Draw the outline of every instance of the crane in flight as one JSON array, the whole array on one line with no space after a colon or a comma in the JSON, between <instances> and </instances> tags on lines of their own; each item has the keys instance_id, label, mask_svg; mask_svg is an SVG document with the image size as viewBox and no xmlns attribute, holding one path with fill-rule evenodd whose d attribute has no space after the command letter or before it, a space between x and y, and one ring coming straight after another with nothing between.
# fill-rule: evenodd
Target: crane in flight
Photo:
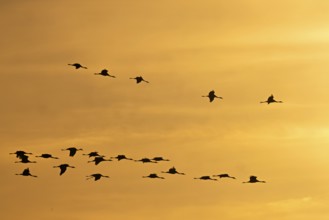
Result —
<instances>
[{"instance_id":1,"label":"crane in flight","mask_svg":"<svg viewBox=\"0 0 329 220\"><path fill-rule=\"evenodd\" d=\"M250 176L249 179L250 180L242 183L255 183L259 182L260 183L267 183L265 181L261 181L257 179L257 176Z\"/></svg>"},{"instance_id":2,"label":"crane in flight","mask_svg":"<svg viewBox=\"0 0 329 220\"><path fill-rule=\"evenodd\" d=\"M111 157L109 158L116 159L119 161L122 160L134 160L132 158L128 158L124 155L118 155L115 157Z\"/></svg>"},{"instance_id":3,"label":"crane in flight","mask_svg":"<svg viewBox=\"0 0 329 220\"><path fill-rule=\"evenodd\" d=\"M38 177L36 176L31 174L29 168L25 168L27 169L24 169L22 173L18 174L15 175L29 176L34 177Z\"/></svg>"},{"instance_id":4,"label":"crane in flight","mask_svg":"<svg viewBox=\"0 0 329 220\"><path fill-rule=\"evenodd\" d=\"M259 103L268 103L266 104L275 103L283 103L283 101L279 101L275 100L273 94L271 94L266 101L262 101Z\"/></svg>"},{"instance_id":5,"label":"crane in flight","mask_svg":"<svg viewBox=\"0 0 329 220\"><path fill-rule=\"evenodd\" d=\"M112 75L109 74L107 69L103 69L100 73L95 73L95 75L108 76L109 77L116 78L116 76Z\"/></svg>"},{"instance_id":6,"label":"crane in flight","mask_svg":"<svg viewBox=\"0 0 329 220\"><path fill-rule=\"evenodd\" d=\"M26 156L26 154L32 155L32 153L30 153L20 150L17 151L12 153L8 153L11 154L16 154L16 157L20 159L24 156Z\"/></svg>"},{"instance_id":7,"label":"crane in flight","mask_svg":"<svg viewBox=\"0 0 329 220\"><path fill-rule=\"evenodd\" d=\"M87 67L80 65L82 64L76 63L72 63L74 64L69 64L67 65L73 66L77 69L82 68L87 69Z\"/></svg>"},{"instance_id":8,"label":"crane in flight","mask_svg":"<svg viewBox=\"0 0 329 220\"><path fill-rule=\"evenodd\" d=\"M134 78L129 78L131 79L135 79L137 84L143 82L149 83L149 81L144 80L142 76L138 76Z\"/></svg>"},{"instance_id":9,"label":"crane in flight","mask_svg":"<svg viewBox=\"0 0 329 220\"><path fill-rule=\"evenodd\" d=\"M97 157L102 155L98 155L100 154L96 151L92 151L94 152L91 152L87 154L81 154L84 155L91 157Z\"/></svg>"},{"instance_id":10,"label":"crane in flight","mask_svg":"<svg viewBox=\"0 0 329 220\"><path fill-rule=\"evenodd\" d=\"M149 163L157 163L157 161L154 161L148 158L143 158L139 160L133 160L136 162Z\"/></svg>"},{"instance_id":11,"label":"crane in flight","mask_svg":"<svg viewBox=\"0 0 329 220\"><path fill-rule=\"evenodd\" d=\"M38 156L35 157L38 157L47 158L45 159L49 158L56 159L60 159L57 157L55 157L50 154L44 153L46 154L42 154Z\"/></svg>"},{"instance_id":12,"label":"crane in flight","mask_svg":"<svg viewBox=\"0 0 329 220\"><path fill-rule=\"evenodd\" d=\"M70 147L69 148L63 149L61 150L64 151L68 150L69 152L69 156L72 157L76 154L77 151L82 151L83 149L82 148Z\"/></svg>"},{"instance_id":13,"label":"crane in flight","mask_svg":"<svg viewBox=\"0 0 329 220\"><path fill-rule=\"evenodd\" d=\"M195 179L206 180L210 180L217 181L217 179L214 179L209 176L200 176L202 177L194 178Z\"/></svg>"},{"instance_id":14,"label":"crane in flight","mask_svg":"<svg viewBox=\"0 0 329 220\"><path fill-rule=\"evenodd\" d=\"M185 173L178 172L175 167L170 168L168 171L162 171L162 173L175 174L185 175Z\"/></svg>"},{"instance_id":15,"label":"crane in flight","mask_svg":"<svg viewBox=\"0 0 329 220\"><path fill-rule=\"evenodd\" d=\"M213 102L215 98L223 99L223 98L216 95L215 96L215 91L213 90L209 92L207 96L201 96L204 97L208 97L210 102Z\"/></svg>"},{"instance_id":16,"label":"crane in flight","mask_svg":"<svg viewBox=\"0 0 329 220\"><path fill-rule=\"evenodd\" d=\"M19 159L22 161L17 161L14 163L36 163L36 161L30 161L28 156L26 155L21 155L21 157Z\"/></svg>"},{"instance_id":17,"label":"crane in flight","mask_svg":"<svg viewBox=\"0 0 329 220\"><path fill-rule=\"evenodd\" d=\"M159 162L160 161L171 161L169 159L165 159L162 157L155 157L151 160Z\"/></svg>"},{"instance_id":18,"label":"crane in flight","mask_svg":"<svg viewBox=\"0 0 329 220\"><path fill-rule=\"evenodd\" d=\"M113 161L110 159L104 159L104 156L98 156L93 158L95 159L91 161L88 161L88 163L93 162L95 162L95 165L97 165L101 162L106 161Z\"/></svg>"},{"instance_id":19,"label":"crane in flight","mask_svg":"<svg viewBox=\"0 0 329 220\"><path fill-rule=\"evenodd\" d=\"M237 179L235 177L231 176L228 174L219 174L217 175L212 175L215 177L224 178L228 178Z\"/></svg>"},{"instance_id":20,"label":"crane in flight","mask_svg":"<svg viewBox=\"0 0 329 220\"><path fill-rule=\"evenodd\" d=\"M68 165L70 164L60 164L62 165L54 166L54 168L55 168L59 167L60 169L60 175L64 174L69 166L71 168L76 168L73 166Z\"/></svg>"},{"instance_id":21,"label":"crane in flight","mask_svg":"<svg viewBox=\"0 0 329 220\"><path fill-rule=\"evenodd\" d=\"M90 179L94 178L94 181L96 181L100 179L101 177L108 178L110 177L108 176L106 176L99 173L94 173L96 174L92 174L88 176L86 176L88 181L88 179Z\"/></svg>"},{"instance_id":22,"label":"crane in flight","mask_svg":"<svg viewBox=\"0 0 329 220\"><path fill-rule=\"evenodd\" d=\"M143 178L153 178L166 179L163 177L158 176L156 173L152 173L147 176L143 176Z\"/></svg>"}]
</instances>

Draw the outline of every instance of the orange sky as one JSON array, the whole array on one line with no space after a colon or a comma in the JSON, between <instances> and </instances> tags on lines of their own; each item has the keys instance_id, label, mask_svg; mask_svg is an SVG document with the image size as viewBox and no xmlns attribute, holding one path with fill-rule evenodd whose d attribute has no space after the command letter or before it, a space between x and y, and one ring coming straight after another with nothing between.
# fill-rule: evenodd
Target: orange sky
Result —
<instances>
[{"instance_id":1,"label":"orange sky","mask_svg":"<svg viewBox=\"0 0 329 220\"><path fill-rule=\"evenodd\" d=\"M3 219L83 220L93 218L104 219L153 219L160 220L177 219L278 220L327 220L329 216L328 169L329 98L328 94L329 20L329 2L320 0L298 0L282 1L238 0L234 1L210 0L186 2L181 0L153 1L146 0L138 1L41 1L0 2L1 52L0 96L1 150L0 170L2 174L0 213ZM72 158L61 149L70 146L82 147L85 153L96 150L108 156L123 154L135 158L162 156L171 160L156 164L141 164L130 161L104 162L97 166L87 163L88 159L79 152ZM61 160L42 159L31 156L31 160L37 160L36 164L18 164L16 158L9 153L21 149L37 154L50 153ZM163 174L164 180L141 178L150 173L160 173L173 166L187 175L181 176ZM231 173L237 180L201 181L192 178L221 173ZM77 166L61 176L52 166L67 163ZM211 102L201 97L213 89L225 99ZM95 182L85 180L85 176L97 172L112 177ZM251 175L256 175L267 184L242 184ZM258 104L272 94L284 104ZM118 77L114 79L93 75L105 68ZM13 175L28 167L38 178ZM149 84L137 84L128 78L143 75ZM76 70L66 64L76 62L86 65L88 69Z\"/></svg>"}]
</instances>

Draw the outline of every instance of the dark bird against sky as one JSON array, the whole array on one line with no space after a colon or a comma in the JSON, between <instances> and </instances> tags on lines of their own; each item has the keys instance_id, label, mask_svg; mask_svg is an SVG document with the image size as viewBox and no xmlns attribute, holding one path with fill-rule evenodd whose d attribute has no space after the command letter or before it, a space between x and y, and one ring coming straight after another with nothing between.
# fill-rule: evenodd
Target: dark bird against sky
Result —
<instances>
[{"instance_id":1,"label":"dark bird against sky","mask_svg":"<svg viewBox=\"0 0 329 220\"><path fill-rule=\"evenodd\" d=\"M18 174L15 175L29 176L34 177L38 177L36 176L31 174L29 168L25 168L27 169L24 169L22 173Z\"/></svg>"},{"instance_id":2,"label":"dark bird against sky","mask_svg":"<svg viewBox=\"0 0 329 220\"><path fill-rule=\"evenodd\" d=\"M124 155L118 155L115 157L110 157L113 159L117 159L118 161L123 160L134 160L132 158L128 158Z\"/></svg>"},{"instance_id":3,"label":"dark bird against sky","mask_svg":"<svg viewBox=\"0 0 329 220\"><path fill-rule=\"evenodd\" d=\"M113 161L110 159L104 159L104 156L98 156L93 158L95 159L91 161L88 161L88 163L93 162L95 162L95 165L97 165L101 162L106 161Z\"/></svg>"},{"instance_id":4,"label":"dark bird against sky","mask_svg":"<svg viewBox=\"0 0 329 220\"><path fill-rule=\"evenodd\" d=\"M87 67L80 65L82 64L76 63L72 63L74 64L67 64L73 66L77 69L82 68L87 69Z\"/></svg>"},{"instance_id":5,"label":"dark bird against sky","mask_svg":"<svg viewBox=\"0 0 329 220\"><path fill-rule=\"evenodd\" d=\"M111 75L109 74L107 69L103 69L100 73L95 73L95 75L108 76L108 77L117 78L113 75Z\"/></svg>"},{"instance_id":6,"label":"dark bird against sky","mask_svg":"<svg viewBox=\"0 0 329 220\"><path fill-rule=\"evenodd\" d=\"M64 151L68 150L69 152L69 156L72 157L76 154L77 151L81 151L84 149L80 148L79 149L74 147L68 147L70 148L62 149L62 151Z\"/></svg>"},{"instance_id":7,"label":"dark bird against sky","mask_svg":"<svg viewBox=\"0 0 329 220\"><path fill-rule=\"evenodd\" d=\"M283 103L283 101L276 101L274 98L273 94L271 94L266 101L262 101L259 103L268 103L266 104L275 103Z\"/></svg>"},{"instance_id":8,"label":"dark bird against sky","mask_svg":"<svg viewBox=\"0 0 329 220\"><path fill-rule=\"evenodd\" d=\"M202 177L194 178L195 179L206 180L210 180L217 181L217 179L214 179L209 176L200 176Z\"/></svg>"},{"instance_id":9,"label":"dark bird against sky","mask_svg":"<svg viewBox=\"0 0 329 220\"><path fill-rule=\"evenodd\" d=\"M60 175L61 175L65 173L68 167L72 168L76 168L73 166L68 165L70 164L62 164L57 166L52 166L55 168L59 167L60 169Z\"/></svg>"},{"instance_id":10,"label":"dark bird against sky","mask_svg":"<svg viewBox=\"0 0 329 220\"><path fill-rule=\"evenodd\" d=\"M171 161L169 159L165 159L162 157L155 157L151 160L159 162L160 161Z\"/></svg>"},{"instance_id":11,"label":"dark bird against sky","mask_svg":"<svg viewBox=\"0 0 329 220\"><path fill-rule=\"evenodd\" d=\"M32 153L28 153L24 151L20 150L17 151L13 153L9 153L12 154L16 154L17 159L18 158L22 158L21 157L27 154L32 155Z\"/></svg>"},{"instance_id":12,"label":"dark bird against sky","mask_svg":"<svg viewBox=\"0 0 329 220\"><path fill-rule=\"evenodd\" d=\"M17 161L14 163L36 163L36 161L30 161L28 156L26 155L20 155L22 156L18 159L21 159L21 161Z\"/></svg>"},{"instance_id":13,"label":"dark bird against sky","mask_svg":"<svg viewBox=\"0 0 329 220\"><path fill-rule=\"evenodd\" d=\"M158 176L156 173L152 173L147 176L143 176L143 178L153 178L166 179L163 177Z\"/></svg>"},{"instance_id":14,"label":"dark bird against sky","mask_svg":"<svg viewBox=\"0 0 329 220\"><path fill-rule=\"evenodd\" d=\"M55 157L50 154L44 153L46 154L42 154L38 156L35 157L38 157L47 158L45 159L49 158L56 159L60 159L57 157Z\"/></svg>"},{"instance_id":15,"label":"dark bird against sky","mask_svg":"<svg viewBox=\"0 0 329 220\"><path fill-rule=\"evenodd\" d=\"M212 101L216 98L222 99L224 98L215 95L215 91L213 89L212 92L211 90L207 96L201 96L204 97L208 97L210 102L214 102Z\"/></svg>"},{"instance_id":16,"label":"dark bird against sky","mask_svg":"<svg viewBox=\"0 0 329 220\"><path fill-rule=\"evenodd\" d=\"M108 178L110 177L108 176L106 176L99 173L94 173L96 174L92 174L88 176L87 175L87 180L90 179L94 178L94 181L96 181L100 179L101 177Z\"/></svg>"},{"instance_id":17,"label":"dark bird against sky","mask_svg":"<svg viewBox=\"0 0 329 220\"><path fill-rule=\"evenodd\" d=\"M168 171L162 171L162 173L175 174L185 175L185 173L178 172L175 167L170 168Z\"/></svg>"},{"instance_id":18,"label":"dark bird against sky","mask_svg":"<svg viewBox=\"0 0 329 220\"><path fill-rule=\"evenodd\" d=\"M136 162L149 163L157 163L157 161L154 161L148 158L143 158L139 160L133 160Z\"/></svg>"},{"instance_id":19,"label":"dark bird against sky","mask_svg":"<svg viewBox=\"0 0 329 220\"><path fill-rule=\"evenodd\" d=\"M137 84L143 82L149 83L149 81L144 80L142 76L138 76L134 78L129 78L131 79L135 79Z\"/></svg>"},{"instance_id":20,"label":"dark bird against sky","mask_svg":"<svg viewBox=\"0 0 329 220\"><path fill-rule=\"evenodd\" d=\"M233 177L228 174L219 174L217 175L213 175L214 177L225 178L230 178L235 179L237 178Z\"/></svg>"},{"instance_id":21,"label":"dark bird against sky","mask_svg":"<svg viewBox=\"0 0 329 220\"><path fill-rule=\"evenodd\" d=\"M258 180L256 176L250 176L249 181L245 182L242 183L257 183L257 182L261 183L265 183L267 182Z\"/></svg>"}]
</instances>

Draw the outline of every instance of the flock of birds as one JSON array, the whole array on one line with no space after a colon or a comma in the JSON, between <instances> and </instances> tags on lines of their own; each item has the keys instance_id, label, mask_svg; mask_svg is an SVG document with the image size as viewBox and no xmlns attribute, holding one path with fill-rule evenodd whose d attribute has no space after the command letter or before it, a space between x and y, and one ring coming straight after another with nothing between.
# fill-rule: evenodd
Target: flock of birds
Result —
<instances>
[{"instance_id":1,"label":"flock of birds","mask_svg":"<svg viewBox=\"0 0 329 220\"><path fill-rule=\"evenodd\" d=\"M131 158L129 158L122 154L117 156L106 159L104 155L100 155L96 150L87 154L81 154L89 157L94 159L86 162L93 163L97 165L102 162L107 161L112 161L112 159L116 159L117 161L126 160L130 160L135 162L150 163L157 163L161 161L171 161L162 157L155 157L151 159L146 157L138 160ZM32 155L32 153L23 151L21 149L17 151L9 154L15 154L20 161L15 161L15 163L37 163L37 161L33 161L29 160L29 156L27 155ZM194 178L194 179L207 180L211 180L216 181L220 178L227 178L236 179L236 178L226 173L218 174L210 176L203 176ZM58 165L52 167L60 169L60 176L64 174L67 170L67 168L76 168L66 163ZM98 173L94 173L87 176L86 177L87 180L92 178L96 181L102 178L109 178L109 176ZM84 149L73 147L62 149L62 151L69 151L69 156L74 157L78 151L82 151ZM163 171L160 173L174 174L181 175L185 175L185 173L180 172L179 173L175 167L170 167L167 171ZM36 155L35 157L47 159L59 159L59 158L47 153L42 153L44 154ZM32 175L29 168L25 168L21 173L15 174L18 175L36 177L36 175ZM256 176L250 176L249 181L243 182L244 183L255 183L259 182L264 184L266 182L258 180ZM154 179L156 178L161 179L165 179L165 178L155 173L152 173L146 176L142 176L142 178L150 178Z\"/></svg>"},{"instance_id":2,"label":"flock of birds","mask_svg":"<svg viewBox=\"0 0 329 220\"><path fill-rule=\"evenodd\" d=\"M208 95L201 97L205 97L209 98L209 102L213 102L215 98L223 99L224 98L216 95L214 90L213 90L209 92ZM282 103L284 102L275 100L273 94L269 96L267 100L259 102L262 103L268 103L266 104L275 103ZM112 75L110 75L107 69L103 69L102 71L98 73L93 73L96 75L106 76L114 78L116 78L116 76ZM136 83L140 83L142 82L149 83L149 81L143 80L145 79L141 76L136 76L138 77L130 78L128 79L132 79L136 80ZM72 63L74 64L69 64L67 65L74 66L76 70L77 69L83 68L84 69L88 69L87 67L82 65L78 63Z\"/></svg>"},{"instance_id":3,"label":"flock of birds","mask_svg":"<svg viewBox=\"0 0 329 220\"><path fill-rule=\"evenodd\" d=\"M87 162L97 165L102 162L107 161L113 161L110 159L123 160L129 160L137 162L148 163L157 163L161 161L170 161L161 157L155 157L151 159L146 157L138 160L128 158L124 155L118 155L115 157L111 157L107 160L104 155L97 154L99 153L95 151L84 155L89 156L89 158L93 158L93 160ZM20 161L16 161L15 163L36 163L36 161L30 161L28 156L33 154L20 150L15 152L9 154L15 154ZM236 179L236 178L226 173L214 175L211 176L207 175L193 178L195 179L204 180L209 180L216 181L221 178L225 178ZM109 176L98 173L93 173L85 177L88 179L92 179L92 178L96 181L102 178L109 178ZM75 167L65 163L53 167L61 169L59 175L63 175L67 170L67 168L75 168ZM214 89L207 94L201 97L208 97L210 102L212 102L217 98L222 99L224 98L216 95ZM83 150L81 148L69 147L61 150L65 150L69 151L69 156L72 157L76 155L77 151ZM273 95L271 95L264 101L259 102L268 104L275 103L282 103L284 102L275 100ZM178 172L175 167L172 167L166 171L162 171L162 173L182 175L186 173ZM250 176L248 181L242 182L243 183L264 183L266 181L258 180L256 176ZM35 157L47 159L60 159L47 153L43 153L43 154L35 156ZM104 69L100 72L94 75L98 75L116 78L114 75L110 75L108 69ZM152 173L146 176L141 176L144 178L161 179L165 179L165 178L155 173ZM36 175L31 174L29 168L25 168L22 173L16 174L17 175L36 177ZM144 80L143 76L139 76L132 78L128 78L136 80L136 83L140 83L142 82L149 83L149 81ZM76 68L74 69L87 69L87 67L82 65L78 63L67 64Z\"/></svg>"}]
</instances>

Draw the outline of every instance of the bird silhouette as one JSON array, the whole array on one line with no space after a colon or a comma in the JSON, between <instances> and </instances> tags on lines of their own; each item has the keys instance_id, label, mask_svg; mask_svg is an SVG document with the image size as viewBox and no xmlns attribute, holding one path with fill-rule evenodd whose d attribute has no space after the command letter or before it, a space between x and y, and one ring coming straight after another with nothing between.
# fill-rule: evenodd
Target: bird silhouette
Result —
<instances>
[{"instance_id":1,"label":"bird silhouette","mask_svg":"<svg viewBox=\"0 0 329 220\"><path fill-rule=\"evenodd\" d=\"M95 75L110 76L108 77L117 78L113 75L111 75L109 74L107 69L103 69L100 73L95 73Z\"/></svg>"},{"instance_id":2,"label":"bird silhouette","mask_svg":"<svg viewBox=\"0 0 329 220\"><path fill-rule=\"evenodd\" d=\"M212 92L211 90L207 96L201 96L204 97L208 97L210 102L211 102L216 98L222 99L224 98L215 95L215 91L213 89Z\"/></svg>"},{"instance_id":3,"label":"bird silhouette","mask_svg":"<svg viewBox=\"0 0 329 220\"><path fill-rule=\"evenodd\" d=\"M18 174L14 174L16 175L29 176L34 177L38 177L36 176L31 174L29 168L25 168L27 169L24 169L22 173Z\"/></svg>"},{"instance_id":4,"label":"bird silhouette","mask_svg":"<svg viewBox=\"0 0 329 220\"><path fill-rule=\"evenodd\" d=\"M133 160L136 162L149 163L157 163L157 161L154 161L148 158L143 158L139 160Z\"/></svg>"},{"instance_id":5,"label":"bird silhouette","mask_svg":"<svg viewBox=\"0 0 329 220\"><path fill-rule=\"evenodd\" d=\"M202 177L194 178L195 179L206 180L210 180L217 181L217 179L214 179L209 176L200 176Z\"/></svg>"},{"instance_id":6,"label":"bird silhouette","mask_svg":"<svg viewBox=\"0 0 329 220\"><path fill-rule=\"evenodd\" d=\"M109 158L116 159L119 161L122 160L134 160L132 158L128 158L124 155L118 155L115 157L111 157Z\"/></svg>"},{"instance_id":7,"label":"bird silhouette","mask_svg":"<svg viewBox=\"0 0 329 220\"><path fill-rule=\"evenodd\" d=\"M214 177L225 178L230 178L235 179L237 178L233 177L228 174L219 174L217 175L213 175Z\"/></svg>"},{"instance_id":8,"label":"bird silhouette","mask_svg":"<svg viewBox=\"0 0 329 220\"><path fill-rule=\"evenodd\" d=\"M69 152L69 156L72 157L76 154L77 151L81 151L84 149L80 148L79 149L74 147L68 147L70 148L62 149L62 151L64 151L68 150Z\"/></svg>"},{"instance_id":9,"label":"bird silhouette","mask_svg":"<svg viewBox=\"0 0 329 220\"><path fill-rule=\"evenodd\" d=\"M175 174L185 175L185 173L181 173L177 171L175 167L170 168L168 171L162 171L162 173Z\"/></svg>"},{"instance_id":10,"label":"bird silhouette","mask_svg":"<svg viewBox=\"0 0 329 220\"><path fill-rule=\"evenodd\" d=\"M60 159L57 157L55 157L50 154L44 153L46 154L42 154L38 156L35 157L38 157L47 158L45 159L49 158L56 159Z\"/></svg>"},{"instance_id":11,"label":"bird silhouette","mask_svg":"<svg viewBox=\"0 0 329 220\"><path fill-rule=\"evenodd\" d=\"M22 161L17 161L14 163L36 163L36 161L31 161L27 158L30 158L26 155L21 155L19 159Z\"/></svg>"},{"instance_id":12,"label":"bird silhouette","mask_svg":"<svg viewBox=\"0 0 329 220\"><path fill-rule=\"evenodd\" d=\"M93 158L95 159L91 161L88 161L88 163L93 162L95 162L95 165L97 165L101 162L106 161L113 161L110 159L104 159L104 156L98 156Z\"/></svg>"},{"instance_id":13,"label":"bird silhouette","mask_svg":"<svg viewBox=\"0 0 329 220\"><path fill-rule=\"evenodd\" d=\"M262 101L259 103L268 103L266 104L275 103L283 103L283 101L276 101L274 98L273 94L271 94L266 101Z\"/></svg>"},{"instance_id":14,"label":"bird silhouette","mask_svg":"<svg viewBox=\"0 0 329 220\"><path fill-rule=\"evenodd\" d=\"M156 173L152 173L147 176L143 176L143 178L153 178L166 179L163 177L158 176Z\"/></svg>"},{"instance_id":15,"label":"bird silhouette","mask_svg":"<svg viewBox=\"0 0 329 220\"><path fill-rule=\"evenodd\" d=\"M15 154L17 158L21 158L23 156L27 154L32 155L32 153L28 153L24 151L20 150L17 151L13 153L8 153L11 154Z\"/></svg>"},{"instance_id":16,"label":"bird silhouette","mask_svg":"<svg viewBox=\"0 0 329 220\"><path fill-rule=\"evenodd\" d=\"M154 157L152 160L159 162L160 161L171 161L169 159L165 159L162 157Z\"/></svg>"},{"instance_id":17,"label":"bird silhouette","mask_svg":"<svg viewBox=\"0 0 329 220\"><path fill-rule=\"evenodd\" d=\"M60 164L62 165L54 166L54 168L55 168L59 167L60 169L60 175L64 174L69 166L71 168L76 168L73 166L68 165L70 164Z\"/></svg>"},{"instance_id":18,"label":"bird silhouette","mask_svg":"<svg viewBox=\"0 0 329 220\"><path fill-rule=\"evenodd\" d=\"M249 179L249 181L245 182L242 183L255 183L260 182L261 183L265 183L267 182L258 180L256 176L250 176Z\"/></svg>"},{"instance_id":19,"label":"bird silhouette","mask_svg":"<svg viewBox=\"0 0 329 220\"><path fill-rule=\"evenodd\" d=\"M97 157L102 155L99 155L97 151L93 151L95 152L91 152L87 154L83 154L81 155L86 155L90 157Z\"/></svg>"},{"instance_id":20,"label":"bird silhouette","mask_svg":"<svg viewBox=\"0 0 329 220\"><path fill-rule=\"evenodd\" d=\"M76 63L72 63L74 64L67 64L73 66L77 69L82 68L87 69L87 67L80 65L82 64Z\"/></svg>"},{"instance_id":21,"label":"bird silhouette","mask_svg":"<svg viewBox=\"0 0 329 220\"><path fill-rule=\"evenodd\" d=\"M135 79L137 84L143 82L149 83L149 81L144 80L142 76L138 76L134 78L129 78L131 79Z\"/></svg>"},{"instance_id":22,"label":"bird silhouette","mask_svg":"<svg viewBox=\"0 0 329 220\"><path fill-rule=\"evenodd\" d=\"M88 176L86 176L88 181L88 179L90 179L94 178L94 181L96 181L100 179L102 177L109 178L109 176L106 176L99 173L95 173L97 174L92 174Z\"/></svg>"}]
</instances>

